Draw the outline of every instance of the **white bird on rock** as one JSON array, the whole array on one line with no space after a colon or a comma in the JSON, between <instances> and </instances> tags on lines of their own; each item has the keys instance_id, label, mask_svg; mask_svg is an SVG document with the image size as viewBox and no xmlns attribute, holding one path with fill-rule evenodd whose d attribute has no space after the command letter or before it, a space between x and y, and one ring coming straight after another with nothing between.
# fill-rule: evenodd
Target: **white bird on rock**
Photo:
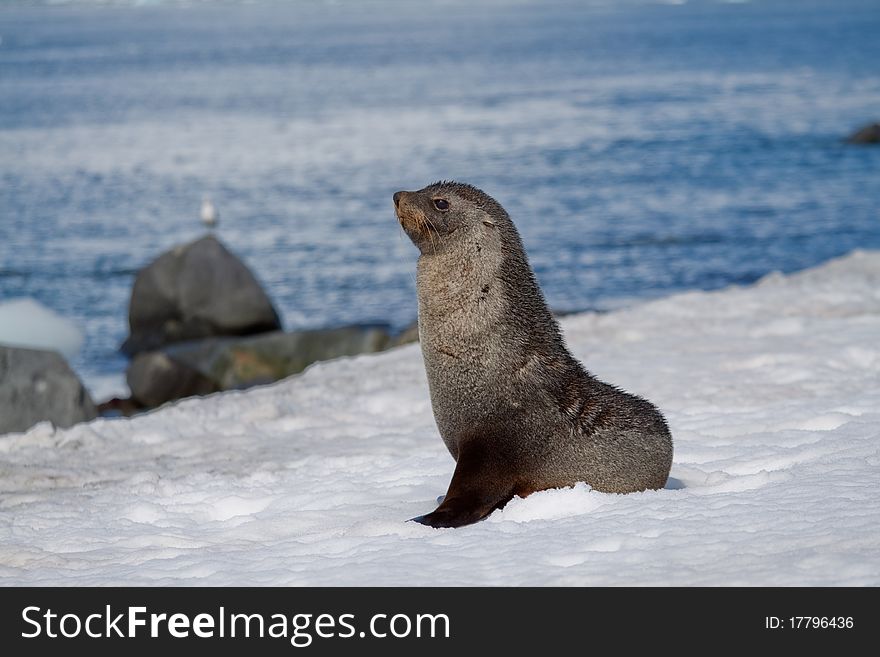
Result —
<instances>
[{"instance_id":1,"label":"white bird on rock","mask_svg":"<svg viewBox=\"0 0 880 657\"><path fill-rule=\"evenodd\" d=\"M200 217L203 224L210 229L215 227L219 220L219 214L209 197L204 197L202 201L200 213Z\"/></svg>"}]
</instances>

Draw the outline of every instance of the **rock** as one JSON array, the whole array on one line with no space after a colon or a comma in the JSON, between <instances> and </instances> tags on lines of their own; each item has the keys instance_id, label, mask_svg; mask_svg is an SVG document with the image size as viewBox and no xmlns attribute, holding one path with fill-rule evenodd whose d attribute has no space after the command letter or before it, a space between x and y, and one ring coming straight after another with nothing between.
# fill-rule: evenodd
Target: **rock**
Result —
<instances>
[{"instance_id":1,"label":"rock","mask_svg":"<svg viewBox=\"0 0 880 657\"><path fill-rule=\"evenodd\" d=\"M171 359L202 374L223 390L240 389L273 382L300 372L313 362L380 351L389 346L390 336L383 326L353 326L335 329L303 331L287 333L279 332L239 339L210 339L198 342L170 346L165 350Z\"/></svg>"},{"instance_id":2,"label":"rock","mask_svg":"<svg viewBox=\"0 0 880 657\"><path fill-rule=\"evenodd\" d=\"M419 331L418 322L415 321L392 339L392 346L399 346L407 344L414 343L419 341Z\"/></svg>"},{"instance_id":3,"label":"rock","mask_svg":"<svg viewBox=\"0 0 880 657\"><path fill-rule=\"evenodd\" d=\"M97 404L97 410L100 416L105 417L129 417L145 410L145 407L132 398L121 398L115 397Z\"/></svg>"},{"instance_id":4,"label":"rock","mask_svg":"<svg viewBox=\"0 0 880 657\"><path fill-rule=\"evenodd\" d=\"M192 243L169 250L137 274L132 293L129 311L130 336L122 346L122 351L130 356L176 342L214 336L239 336L279 330L281 326L278 313L250 270L211 234Z\"/></svg>"},{"instance_id":5,"label":"rock","mask_svg":"<svg viewBox=\"0 0 880 657\"><path fill-rule=\"evenodd\" d=\"M381 326L352 326L336 329L293 332L276 332L241 338L209 338L172 344L159 351L140 354L134 358L127 372L127 380L134 404L151 408L176 399L226 390L241 389L274 382L300 372L316 361L381 351L393 345L387 329Z\"/></svg>"},{"instance_id":6,"label":"rock","mask_svg":"<svg viewBox=\"0 0 880 657\"><path fill-rule=\"evenodd\" d=\"M851 135L847 140L848 143L853 144L875 144L880 143L880 122L868 124Z\"/></svg>"},{"instance_id":7,"label":"rock","mask_svg":"<svg viewBox=\"0 0 880 657\"><path fill-rule=\"evenodd\" d=\"M126 379L131 392L131 399L142 407L153 408L170 401L196 395L203 395L215 392L219 389L212 381L201 375L198 371L177 362L162 352L149 352L136 355L126 373Z\"/></svg>"},{"instance_id":8,"label":"rock","mask_svg":"<svg viewBox=\"0 0 880 657\"><path fill-rule=\"evenodd\" d=\"M63 358L56 352L0 346L0 434L25 431L39 422L48 420L58 427L66 428L75 424L93 419L97 416L97 411L87 391Z\"/></svg>"}]
</instances>

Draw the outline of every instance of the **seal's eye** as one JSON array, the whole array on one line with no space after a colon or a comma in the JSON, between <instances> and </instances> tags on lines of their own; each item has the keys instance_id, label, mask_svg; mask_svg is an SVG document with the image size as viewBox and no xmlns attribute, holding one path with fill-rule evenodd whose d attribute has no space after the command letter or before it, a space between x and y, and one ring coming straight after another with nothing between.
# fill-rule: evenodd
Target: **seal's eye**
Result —
<instances>
[{"instance_id":1,"label":"seal's eye","mask_svg":"<svg viewBox=\"0 0 880 657\"><path fill-rule=\"evenodd\" d=\"M449 203L447 200L440 198L432 200L436 209L440 211L447 211L449 208Z\"/></svg>"}]
</instances>

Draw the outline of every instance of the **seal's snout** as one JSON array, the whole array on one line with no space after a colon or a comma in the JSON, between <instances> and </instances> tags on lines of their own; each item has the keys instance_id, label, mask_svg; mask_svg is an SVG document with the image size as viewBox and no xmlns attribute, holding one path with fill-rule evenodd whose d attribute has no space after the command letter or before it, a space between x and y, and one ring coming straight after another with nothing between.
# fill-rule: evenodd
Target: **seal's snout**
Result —
<instances>
[{"instance_id":1,"label":"seal's snout","mask_svg":"<svg viewBox=\"0 0 880 657\"><path fill-rule=\"evenodd\" d=\"M427 235L427 220L423 211L419 206L418 192L399 191L393 194L394 209L399 225L420 250L419 242Z\"/></svg>"}]
</instances>

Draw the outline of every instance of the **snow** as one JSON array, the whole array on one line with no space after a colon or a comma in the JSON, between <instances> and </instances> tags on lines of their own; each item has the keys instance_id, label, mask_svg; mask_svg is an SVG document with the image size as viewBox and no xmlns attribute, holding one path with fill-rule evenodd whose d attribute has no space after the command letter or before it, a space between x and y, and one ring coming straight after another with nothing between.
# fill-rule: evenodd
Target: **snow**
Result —
<instances>
[{"instance_id":1,"label":"snow","mask_svg":"<svg viewBox=\"0 0 880 657\"><path fill-rule=\"evenodd\" d=\"M789 276L770 275L752 287L683 294L612 313L570 316L562 322L571 349L598 376L653 399L666 413L675 439L675 460L669 485L664 490L625 495L599 494L582 485L516 499L481 523L460 529L436 530L405 520L433 509L449 480L454 465L435 430L418 346L315 365L302 375L271 386L181 402L130 420L99 420L62 431L40 424L28 433L0 436L0 581L8 585L170 585L879 585L880 569L880 252L856 252L820 267Z\"/></svg>"},{"instance_id":2,"label":"snow","mask_svg":"<svg viewBox=\"0 0 880 657\"><path fill-rule=\"evenodd\" d=\"M84 339L83 334L73 322L61 316L32 298L21 298L0 303L0 344L26 348L58 351L68 358L74 357L81 349Z\"/></svg>"}]
</instances>

